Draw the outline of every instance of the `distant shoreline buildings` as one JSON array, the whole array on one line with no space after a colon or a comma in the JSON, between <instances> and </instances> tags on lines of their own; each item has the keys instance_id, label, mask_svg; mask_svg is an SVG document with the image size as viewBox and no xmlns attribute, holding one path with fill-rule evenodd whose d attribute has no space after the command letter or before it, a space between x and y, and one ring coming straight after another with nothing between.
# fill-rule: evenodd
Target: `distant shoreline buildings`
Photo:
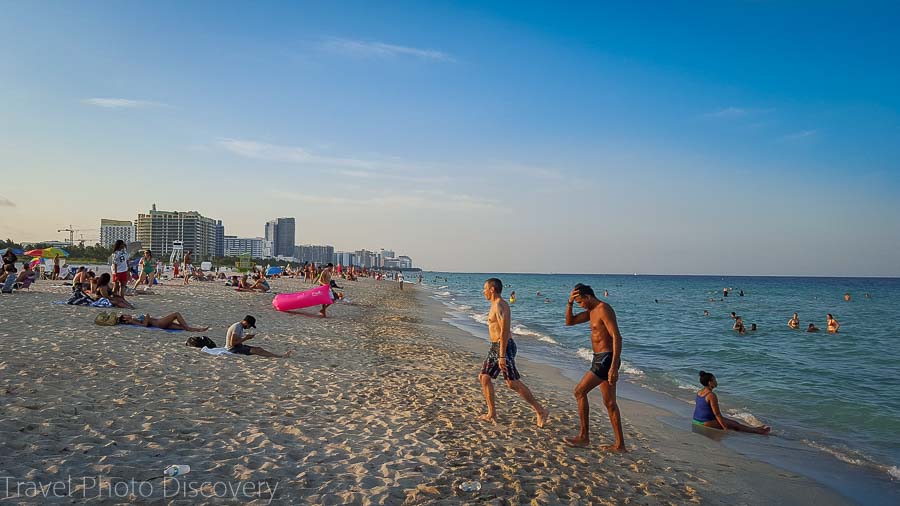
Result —
<instances>
[{"instance_id":1,"label":"distant shoreline buildings","mask_svg":"<svg viewBox=\"0 0 900 506\"><path fill-rule=\"evenodd\" d=\"M136 221L101 219L100 235L102 247L112 247L116 240L122 239L127 242L140 241L143 247L151 249L156 256L165 257L173 251L173 241L182 241L184 253L191 249L195 260L208 260L213 258L232 257L250 254L251 258L263 260L272 259L296 263L312 262L318 264L333 263L337 265L374 269L413 269L413 260L407 255L396 256L395 251L381 248L378 252L363 249L352 251L336 251L332 245L296 245L297 234L295 217L281 217L265 222L263 237L241 237L226 234L223 221L204 216L197 211L161 211L153 204L148 213L138 213Z\"/></svg>"}]
</instances>

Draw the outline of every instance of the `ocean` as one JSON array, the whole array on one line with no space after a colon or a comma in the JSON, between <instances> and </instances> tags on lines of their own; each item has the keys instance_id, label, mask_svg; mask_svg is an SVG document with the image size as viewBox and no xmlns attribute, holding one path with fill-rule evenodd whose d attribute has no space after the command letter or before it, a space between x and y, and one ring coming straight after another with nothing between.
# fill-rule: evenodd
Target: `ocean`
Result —
<instances>
[{"instance_id":1,"label":"ocean","mask_svg":"<svg viewBox=\"0 0 900 506\"><path fill-rule=\"evenodd\" d=\"M425 272L426 287L448 308L448 322L486 339L488 303L481 293L486 278L496 276L504 282L504 299L516 291L516 301L511 306L513 335L524 355L582 375L590 358L590 333L588 325L564 326L565 304L572 287L578 282L591 285L598 296L615 308L623 341L622 378L643 401L654 399L689 423L695 392L701 388L697 376L700 369L716 374L719 384L717 391L725 414L754 424L763 423L773 426L773 437L760 439L734 438L734 448L828 482L846 480L843 493L856 497L856 487L886 487L896 492L900 476L900 278L821 278L622 275L505 274L498 275ZM758 330L741 335L732 330L731 311L741 316L748 330L754 322ZM826 313L832 313L842 326L836 335L826 331ZM794 312L800 313L801 329L793 330L786 325ZM822 330L816 334L804 331L810 321ZM850 465L852 478L840 469ZM821 468L831 460L840 465Z\"/></svg>"}]
</instances>

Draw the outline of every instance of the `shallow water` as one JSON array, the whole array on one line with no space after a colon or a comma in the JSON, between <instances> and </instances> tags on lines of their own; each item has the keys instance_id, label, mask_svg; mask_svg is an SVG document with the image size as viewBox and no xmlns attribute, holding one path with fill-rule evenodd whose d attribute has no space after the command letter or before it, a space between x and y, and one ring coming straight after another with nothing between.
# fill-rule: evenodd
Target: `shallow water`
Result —
<instances>
[{"instance_id":1,"label":"shallow water","mask_svg":"<svg viewBox=\"0 0 900 506\"><path fill-rule=\"evenodd\" d=\"M827 278L501 274L506 299L514 289L517 299L512 306L512 330L517 341L540 356L572 368L586 369L591 350L588 326L564 327L565 304L572 287L579 282L591 285L599 297L614 306L623 338L623 379L691 404L699 387L697 373L701 369L717 374L719 398L726 414L754 423L768 423L784 444L823 453L852 465L867 468L896 483L900 480L900 357L900 280L879 278ZM435 298L448 305L457 323L482 333L489 305L481 293L486 274L426 273L426 279ZM794 311L799 313L803 330L810 321L823 330L816 334L789 328L786 323ZM732 330L731 311L741 315L748 329L755 322L759 330L741 335ZM838 334L826 333L825 314L832 313L842 326ZM729 296L723 298L723 288L733 288ZM852 297L849 303L842 298L848 291Z\"/></svg>"}]
</instances>

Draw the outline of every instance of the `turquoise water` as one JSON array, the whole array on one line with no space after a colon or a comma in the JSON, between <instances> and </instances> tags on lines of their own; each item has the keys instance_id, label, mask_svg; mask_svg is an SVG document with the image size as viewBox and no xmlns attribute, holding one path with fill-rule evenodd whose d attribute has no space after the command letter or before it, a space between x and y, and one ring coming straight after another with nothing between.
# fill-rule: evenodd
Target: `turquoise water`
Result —
<instances>
[{"instance_id":1,"label":"turquoise water","mask_svg":"<svg viewBox=\"0 0 900 506\"><path fill-rule=\"evenodd\" d=\"M515 289L517 300L512 306L512 329L521 348L554 362L586 370L591 342L587 325L564 327L565 302L575 283L591 284L598 296L614 306L623 338L623 379L691 404L699 387L697 373L701 369L717 374L719 398L727 415L773 426L776 441L783 441L877 473L896 484L900 475L900 279L593 275L541 275L501 274L505 299ZM481 293L486 274L426 273L426 280L435 297L446 304L457 323L482 335L489 305ZM755 322L759 330L741 335L732 330L732 310L742 317L748 329ZM826 313L832 313L842 326L838 334L826 333ZM799 313L802 330L791 330L786 324L794 312ZM823 330L818 333L804 332L810 321ZM727 298L722 298L725 287L734 289ZM847 291L852 295L849 303L842 298Z\"/></svg>"}]
</instances>

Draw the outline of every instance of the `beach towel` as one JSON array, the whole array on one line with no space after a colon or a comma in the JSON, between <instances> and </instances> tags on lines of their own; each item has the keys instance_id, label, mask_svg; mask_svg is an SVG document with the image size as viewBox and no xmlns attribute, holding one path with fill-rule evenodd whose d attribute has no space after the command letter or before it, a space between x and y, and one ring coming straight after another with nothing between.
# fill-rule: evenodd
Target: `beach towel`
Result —
<instances>
[{"instance_id":1,"label":"beach towel","mask_svg":"<svg viewBox=\"0 0 900 506\"><path fill-rule=\"evenodd\" d=\"M200 350L203 352L215 356L222 356L235 355L231 352L224 348L212 348L204 347Z\"/></svg>"},{"instance_id":2,"label":"beach towel","mask_svg":"<svg viewBox=\"0 0 900 506\"><path fill-rule=\"evenodd\" d=\"M105 308L109 308L113 307L112 303L106 298L101 298L89 304L92 307Z\"/></svg>"}]
</instances>

